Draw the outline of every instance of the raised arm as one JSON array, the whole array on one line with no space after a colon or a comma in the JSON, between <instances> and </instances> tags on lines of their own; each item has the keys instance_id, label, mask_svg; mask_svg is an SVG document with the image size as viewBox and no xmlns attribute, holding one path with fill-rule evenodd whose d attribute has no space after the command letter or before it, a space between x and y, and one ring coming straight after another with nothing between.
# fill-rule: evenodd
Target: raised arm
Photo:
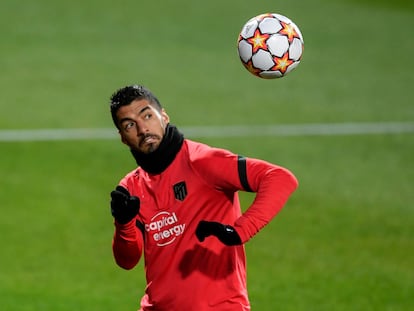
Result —
<instances>
[{"instance_id":1,"label":"raised arm","mask_svg":"<svg viewBox=\"0 0 414 311\"><path fill-rule=\"evenodd\" d=\"M116 262L119 266L125 269L132 269L138 262L141 256L143 247L143 236L137 226L136 216L140 207L139 197L131 196L127 189L119 185L115 190L111 192L111 212L114 218L115 230L112 245L113 254Z\"/></svg>"}]
</instances>

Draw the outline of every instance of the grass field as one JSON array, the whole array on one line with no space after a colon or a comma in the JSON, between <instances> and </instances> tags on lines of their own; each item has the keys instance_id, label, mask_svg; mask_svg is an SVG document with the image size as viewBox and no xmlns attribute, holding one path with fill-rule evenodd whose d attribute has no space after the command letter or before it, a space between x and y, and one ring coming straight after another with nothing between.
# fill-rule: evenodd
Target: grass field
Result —
<instances>
[{"instance_id":1,"label":"grass field","mask_svg":"<svg viewBox=\"0 0 414 311\"><path fill-rule=\"evenodd\" d=\"M174 123L180 127L205 126L281 124L414 122L413 61L414 4L408 1L330 0L270 2L234 1L115 1L103 0L59 2L50 0L28 1L3 0L0 6L0 85L0 130L58 128L111 128L112 124L108 110L108 98L114 90L126 84L141 83L152 89L163 103ZM414 133L344 135L312 135L245 137L192 138L248 156L262 158L290 168L300 180L300 187L277 218L247 244L249 289L253 311L281 310L310 311L326 310L403 311L414 309ZM123 175L134 167L133 159L119 140L92 140L0 142L0 239L2 247L0 258L0 308L7 311L136 310L145 285L142 262L134 271L123 271L115 265L111 255L112 221L109 211L109 193ZM247 73L236 56L236 38L247 18L269 11L281 13L293 19L301 29L305 39L304 58L298 69L285 78L275 81L260 80ZM247 206L253 196L242 193L243 207Z\"/></svg>"}]
</instances>

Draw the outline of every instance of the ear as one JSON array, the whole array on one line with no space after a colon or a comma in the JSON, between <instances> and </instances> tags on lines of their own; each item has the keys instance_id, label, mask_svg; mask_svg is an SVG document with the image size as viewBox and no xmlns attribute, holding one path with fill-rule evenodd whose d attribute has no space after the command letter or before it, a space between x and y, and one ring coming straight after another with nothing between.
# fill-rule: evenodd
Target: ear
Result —
<instances>
[{"instance_id":1,"label":"ear","mask_svg":"<svg viewBox=\"0 0 414 311\"><path fill-rule=\"evenodd\" d=\"M168 124L170 120L170 119L164 108L162 108L161 113L162 120L166 123L164 124Z\"/></svg>"}]
</instances>

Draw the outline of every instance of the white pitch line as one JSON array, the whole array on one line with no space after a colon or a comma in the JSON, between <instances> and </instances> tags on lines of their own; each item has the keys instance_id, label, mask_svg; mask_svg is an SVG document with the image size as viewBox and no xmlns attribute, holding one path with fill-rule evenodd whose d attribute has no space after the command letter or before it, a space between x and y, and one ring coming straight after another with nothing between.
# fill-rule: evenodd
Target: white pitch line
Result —
<instances>
[{"instance_id":1,"label":"white pitch line","mask_svg":"<svg viewBox=\"0 0 414 311\"><path fill-rule=\"evenodd\" d=\"M414 122L382 122L380 123L331 123L268 125L240 125L218 126L197 126L179 127L186 137L202 137L206 138L213 137L246 137L269 136L318 136L351 135L384 134L409 133L414 133ZM0 142L35 141L85 140L110 139L118 138L117 130L113 128L77 129L32 129L0 130Z\"/></svg>"},{"instance_id":2,"label":"white pitch line","mask_svg":"<svg viewBox=\"0 0 414 311\"><path fill-rule=\"evenodd\" d=\"M93 129L85 129L67 128L65 129L34 129L0 130L0 141L6 142L7 141L11 142L16 141L50 141L73 140L82 140L105 139L109 139L118 137L116 130L112 129L99 128Z\"/></svg>"}]
</instances>

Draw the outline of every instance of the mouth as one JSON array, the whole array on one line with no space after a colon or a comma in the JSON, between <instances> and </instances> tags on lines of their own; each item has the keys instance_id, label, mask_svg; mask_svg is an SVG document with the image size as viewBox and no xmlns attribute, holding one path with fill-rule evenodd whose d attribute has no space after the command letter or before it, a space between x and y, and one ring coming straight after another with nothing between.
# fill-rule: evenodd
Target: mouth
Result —
<instances>
[{"instance_id":1,"label":"mouth","mask_svg":"<svg viewBox=\"0 0 414 311\"><path fill-rule=\"evenodd\" d=\"M141 147L145 145L151 145L157 142L158 141L158 137L155 135L146 135L148 136L144 136L142 140L141 140L139 144L140 146Z\"/></svg>"}]
</instances>

